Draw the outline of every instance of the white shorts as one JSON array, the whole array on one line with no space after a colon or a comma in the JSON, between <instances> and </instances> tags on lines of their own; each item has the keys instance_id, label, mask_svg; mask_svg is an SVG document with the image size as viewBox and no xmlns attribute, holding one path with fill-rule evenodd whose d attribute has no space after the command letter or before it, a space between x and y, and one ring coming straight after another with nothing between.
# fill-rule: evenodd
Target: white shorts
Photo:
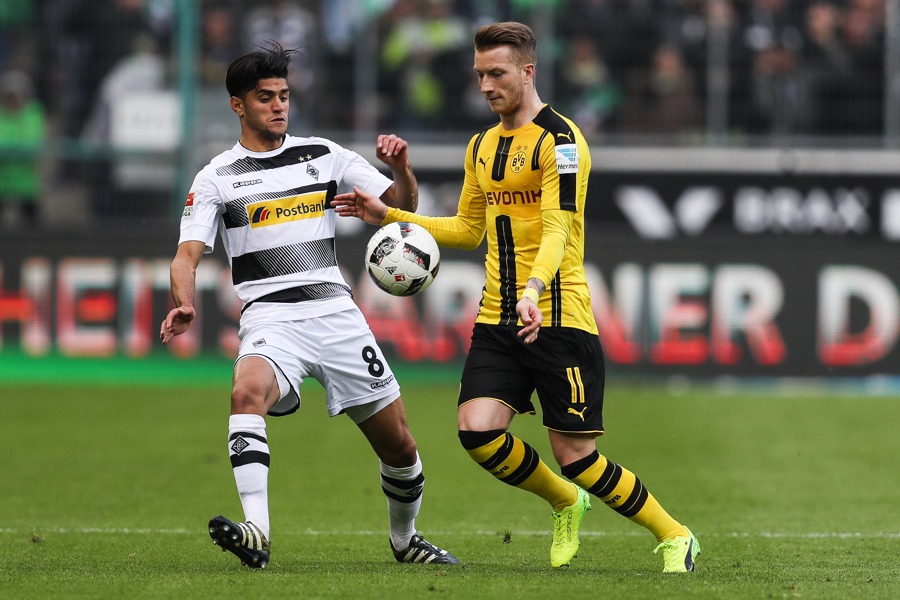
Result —
<instances>
[{"instance_id":1,"label":"white shorts","mask_svg":"<svg viewBox=\"0 0 900 600\"><path fill-rule=\"evenodd\" d=\"M247 356L259 356L268 360L273 367L282 397L268 413L274 417L294 413L300 406L300 385L305 377L314 377L325 389L328 415L333 416L346 412L358 424L400 397L400 388L367 323L358 308L298 321L277 321L261 322L257 320L242 325L239 332L240 344L236 362Z\"/></svg>"}]
</instances>

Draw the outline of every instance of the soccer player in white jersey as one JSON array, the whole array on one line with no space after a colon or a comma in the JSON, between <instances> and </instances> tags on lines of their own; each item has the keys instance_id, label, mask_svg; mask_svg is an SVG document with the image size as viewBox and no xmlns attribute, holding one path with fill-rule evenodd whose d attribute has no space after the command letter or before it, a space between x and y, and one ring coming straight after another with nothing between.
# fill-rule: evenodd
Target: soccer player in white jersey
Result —
<instances>
[{"instance_id":1,"label":"soccer player in white jersey","mask_svg":"<svg viewBox=\"0 0 900 600\"><path fill-rule=\"evenodd\" d=\"M270 523L268 501L269 452L265 417L290 414L300 407L300 386L304 377L315 377L325 389L328 415L348 414L366 437L380 460L381 485L388 502L391 547L398 562L457 564L455 556L427 541L416 531L415 520L421 505L424 478L415 440L409 431L399 386L338 268L335 252L335 213L330 203L337 192L357 187L380 197L389 205L414 211L417 204L417 184L409 162L407 142L393 135L379 135L376 154L392 171L393 181L357 154L321 137L294 137L287 133L289 104L288 67L293 52L275 44L233 60L225 78L231 107L241 123L239 143L216 157L198 173L190 189L181 222L179 246L171 267L171 288L175 306L162 323L160 335L163 344L187 330L195 318L195 272L203 254L211 252L219 234L231 263L234 289L244 303L240 321L240 346L234 367L228 435L228 450L245 521L234 522L220 515L208 522L213 543L233 553L250 568L265 568L270 556Z\"/></svg>"}]
</instances>

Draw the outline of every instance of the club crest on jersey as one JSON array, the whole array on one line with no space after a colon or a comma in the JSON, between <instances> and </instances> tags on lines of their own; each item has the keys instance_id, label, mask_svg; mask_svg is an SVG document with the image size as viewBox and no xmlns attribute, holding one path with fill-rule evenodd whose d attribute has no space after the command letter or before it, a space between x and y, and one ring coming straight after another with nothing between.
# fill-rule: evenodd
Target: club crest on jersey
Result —
<instances>
[{"instance_id":1,"label":"club crest on jersey","mask_svg":"<svg viewBox=\"0 0 900 600\"><path fill-rule=\"evenodd\" d=\"M322 217L325 212L326 191L313 193L262 202L253 203L246 206L251 228L267 226L305 219Z\"/></svg>"},{"instance_id":2,"label":"club crest on jersey","mask_svg":"<svg viewBox=\"0 0 900 600\"><path fill-rule=\"evenodd\" d=\"M576 144L563 144L555 146L555 155L558 174L574 173L578 173L578 166L579 158L578 149Z\"/></svg>"},{"instance_id":3,"label":"club crest on jersey","mask_svg":"<svg viewBox=\"0 0 900 600\"><path fill-rule=\"evenodd\" d=\"M515 154L514 154L510 160L510 168L514 173L518 173L522 171L525 167L527 163L527 159L526 155L524 151L519 151Z\"/></svg>"},{"instance_id":4,"label":"club crest on jersey","mask_svg":"<svg viewBox=\"0 0 900 600\"><path fill-rule=\"evenodd\" d=\"M319 180L319 171L311 164L307 164L306 173L311 177L317 181Z\"/></svg>"}]
</instances>

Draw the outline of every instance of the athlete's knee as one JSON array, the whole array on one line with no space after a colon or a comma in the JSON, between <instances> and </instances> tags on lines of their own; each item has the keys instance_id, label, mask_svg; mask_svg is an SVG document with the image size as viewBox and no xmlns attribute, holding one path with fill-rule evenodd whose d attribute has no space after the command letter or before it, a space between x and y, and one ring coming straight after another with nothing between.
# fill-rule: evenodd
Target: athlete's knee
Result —
<instances>
[{"instance_id":1,"label":"athlete's knee","mask_svg":"<svg viewBox=\"0 0 900 600\"><path fill-rule=\"evenodd\" d=\"M240 380L233 384L231 396L231 401L232 413L236 414L241 413L254 413L261 414L265 412L266 390L257 385Z\"/></svg>"},{"instance_id":2,"label":"athlete's knee","mask_svg":"<svg viewBox=\"0 0 900 600\"><path fill-rule=\"evenodd\" d=\"M417 445L413 436L407 429L400 435L396 436L392 442L379 449L376 449L380 459L386 464L396 467L406 467L414 465L418 458Z\"/></svg>"},{"instance_id":3,"label":"athlete's knee","mask_svg":"<svg viewBox=\"0 0 900 600\"><path fill-rule=\"evenodd\" d=\"M483 431L477 431L460 429L458 432L458 437L463 448L468 451L474 450L495 441L500 436L505 435L506 431L502 429L498 429Z\"/></svg>"}]
</instances>

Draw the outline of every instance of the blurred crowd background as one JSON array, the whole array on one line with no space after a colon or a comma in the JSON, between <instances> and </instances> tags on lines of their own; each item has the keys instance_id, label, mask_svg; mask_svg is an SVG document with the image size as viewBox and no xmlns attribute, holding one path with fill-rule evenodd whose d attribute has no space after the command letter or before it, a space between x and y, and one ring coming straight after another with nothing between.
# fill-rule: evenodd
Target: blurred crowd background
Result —
<instances>
[{"instance_id":1,"label":"blurred crowd background","mask_svg":"<svg viewBox=\"0 0 900 600\"><path fill-rule=\"evenodd\" d=\"M302 51L292 69L291 133L325 135L343 143L372 143L376 132L395 132L417 143L464 145L471 133L493 121L471 75L473 29L486 22L514 19L529 23L539 35L538 83L543 99L578 122L592 144L608 146L700 147L891 148L900 145L900 105L898 0L139 0L1 0L0 5L0 197L3 226L47 226L121 218L176 218L174 196L182 195L197 168L234 141L237 130L224 87L224 72L233 58L271 40Z\"/></svg>"}]
</instances>

